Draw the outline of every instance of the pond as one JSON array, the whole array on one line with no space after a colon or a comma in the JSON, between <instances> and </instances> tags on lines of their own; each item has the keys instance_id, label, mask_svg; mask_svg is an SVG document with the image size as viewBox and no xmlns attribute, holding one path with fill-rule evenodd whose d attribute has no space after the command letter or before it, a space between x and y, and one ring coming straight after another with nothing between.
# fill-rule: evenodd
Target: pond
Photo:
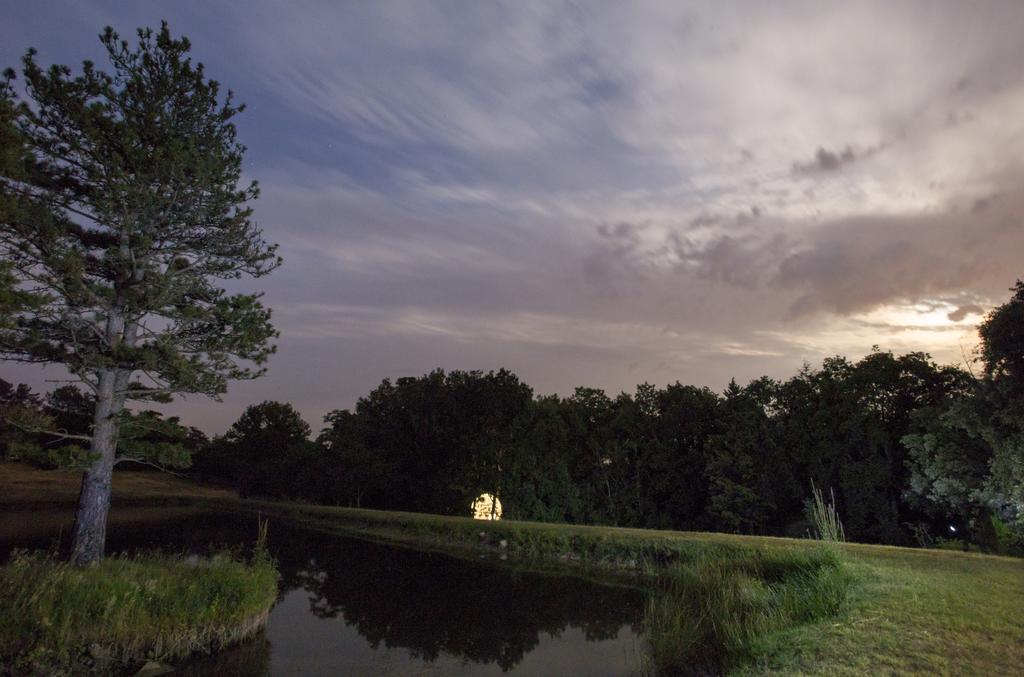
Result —
<instances>
[{"instance_id":1,"label":"pond","mask_svg":"<svg viewBox=\"0 0 1024 677\"><path fill-rule=\"evenodd\" d=\"M638 674L644 650L639 628L645 601L644 592L631 587L604 585L574 577L529 573L490 559L473 561L298 528L270 520L268 546L282 574L278 598L263 635L213 656L193 659L174 674L197 675L625 675ZM186 508L133 508L113 511L108 529L108 552L130 552L144 547L199 554L218 547L253 543L257 529L257 518L206 513ZM72 521L69 511L33 511L0 513L0 562L6 559L13 547L65 548Z\"/></svg>"}]
</instances>

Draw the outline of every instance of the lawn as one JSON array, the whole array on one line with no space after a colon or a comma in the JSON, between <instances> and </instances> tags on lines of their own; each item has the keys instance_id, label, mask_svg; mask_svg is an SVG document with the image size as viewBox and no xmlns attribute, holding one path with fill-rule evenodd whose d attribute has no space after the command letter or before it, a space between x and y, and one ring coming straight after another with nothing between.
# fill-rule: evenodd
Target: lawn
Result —
<instances>
[{"instance_id":1,"label":"lawn","mask_svg":"<svg viewBox=\"0 0 1024 677\"><path fill-rule=\"evenodd\" d=\"M805 626L767 639L764 643L761 664L747 670L751 673L777 671L789 674L858 674L999 675L1024 674L1024 560L966 553L851 545L846 548L850 556L850 565L862 582L853 590L848 611L843 616L824 623Z\"/></svg>"},{"instance_id":2,"label":"lawn","mask_svg":"<svg viewBox=\"0 0 1024 677\"><path fill-rule=\"evenodd\" d=\"M73 506L77 500L82 473L74 471L40 470L24 463L10 462L0 462L0 505L20 505ZM114 503L122 504L139 502L154 503L202 498L231 498L236 494L225 490L201 485L184 478L157 471L128 470L116 469L113 476L113 489Z\"/></svg>"}]
</instances>

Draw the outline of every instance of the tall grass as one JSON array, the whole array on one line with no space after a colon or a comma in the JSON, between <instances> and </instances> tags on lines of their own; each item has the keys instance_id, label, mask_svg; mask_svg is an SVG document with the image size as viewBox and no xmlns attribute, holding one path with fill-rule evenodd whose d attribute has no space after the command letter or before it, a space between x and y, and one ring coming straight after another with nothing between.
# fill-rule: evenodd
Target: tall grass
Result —
<instances>
[{"instance_id":1,"label":"tall grass","mask_svg":"<svg viewBox=\"0 0 1024 677\"><path fill-rule=\"evenodd\" d=\"M76 568L50 554L19 552L0 571L0 673L43 674L90 669L108 673L126 669L144 659L174 661L195 652L210 651L246 638L262 628L277 594L277 571L265 548L259 544L249 562L226 553L202 559L155 554L109 557L93 568Z\"/></svg>"},{"instance_id":2,"label":"tall grass","mask_svg":"<svg viewBox=\"0 0 1024 677\"><path fill-rule=\"evenodd\" d=\"M837 553L830 549L812 550L720 549L707 551L692 561L671 563L658 578L658 591L649 599L645 619L649 649L649 671L656 674L675 675L719 674L746 657L756 643L770 633L835 614L844 607L852 579Z\"/></svg>"},{"instance_id":3,"label":"tall grass","mask_svg":"<svg viewBox=\"0 0 1024 677\"><path fill-rule=\"evenodd\" d=\"M812 502L810 506L810 516L815 529L815 537L819 540L838 543L846 541L844 529L837 513L834 493L830 487L830 501L826 503L822 493L812 482Z\"/></svg>"}]
</instances>

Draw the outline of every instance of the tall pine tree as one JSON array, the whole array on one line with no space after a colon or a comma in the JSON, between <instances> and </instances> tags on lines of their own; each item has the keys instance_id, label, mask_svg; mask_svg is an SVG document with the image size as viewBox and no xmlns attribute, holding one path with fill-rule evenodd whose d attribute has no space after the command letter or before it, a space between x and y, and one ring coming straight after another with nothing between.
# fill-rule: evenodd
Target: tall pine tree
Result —
<instances>
[{"instance_id":1,"label":"tall pine tree","mask_svg":"<svg viewBox=\"0 0 1024 677\"><path fill-rule=\"evenodd\" d=\"M65 66L39 67L32 49L23 59L26 100L17 98L10 69L3 89L2 152L0 166L0 253L14 282L5 287L22 295L16 303L6 303L7 321L0 324L0 356L33 363L59 363L96 397L89 440L90 460L83 477L74 530L73 561L80 565L96 563L103 555L113 467L118 460L117 443L126 400L167 400L176 393L223 394L229 380L259 377L276 335L258 294L228 294L220 281L269 273L281 262L252 221L248 202L258 196L257 185L241 183L243 147L237 140L233 119L242 109L189 58L190 41L173 38L165 22L159 31L139 29L137 46L130 45L108 27L100 37L113 69L108 74L85 61L78 76Z\"/></svg>"}]
</instances>

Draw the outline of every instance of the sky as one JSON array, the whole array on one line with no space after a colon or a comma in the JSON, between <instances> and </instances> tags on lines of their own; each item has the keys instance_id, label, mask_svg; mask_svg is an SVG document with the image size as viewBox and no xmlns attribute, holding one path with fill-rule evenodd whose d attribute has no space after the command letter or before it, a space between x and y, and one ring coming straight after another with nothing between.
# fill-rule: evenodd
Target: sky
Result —
<instances>
[{"instance_id":1,"label":"sky","mask_svg":"<svg viewBox=\"0 0 1024 677\"><path fill-rule=\"evenodd\" d=\"M279 243L284 266L244 288L263 291L281 335L265 378L233 385L221 403L191 395L168 409L208 432L222 432L248 404L268 399L288 401L317 429L325 412L352 406L382 380L442 369L511 369L540 394L569 394L579 385L631 392L637 383L690 383L715 388L765 375L784 378L835 353L857 358L872 350L927 351L940 363L962 363L976 342L976 325L1024 271L1024 2L508 2L106 2L37 0L8 4L0 31L0 66L16 65L27 47L36 47L42 63L104 62L97 34L108 24L125 36L167 18L173 33L191 38L195 59L249 107L238 119L247 175L262 185L254 215L268 240ZM3 377L45 388L60 370L3 364Z\"/></svg>"}]
</instances>

